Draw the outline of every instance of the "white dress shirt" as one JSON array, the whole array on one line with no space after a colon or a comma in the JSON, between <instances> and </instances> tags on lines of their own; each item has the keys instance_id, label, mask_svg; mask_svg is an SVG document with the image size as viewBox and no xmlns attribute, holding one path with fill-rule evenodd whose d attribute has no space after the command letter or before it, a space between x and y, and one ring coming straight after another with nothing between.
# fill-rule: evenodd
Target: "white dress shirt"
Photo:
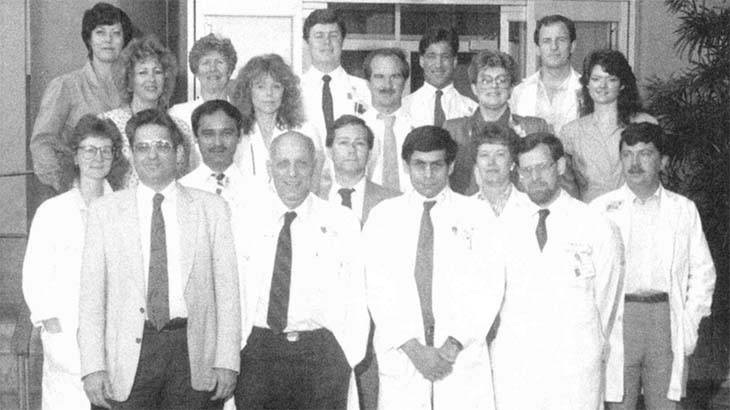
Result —
<instances>
[{"instance_id":1,"label":"white dress shirt","mask_svg":"<svg viewBox=\"0 0 730 410\"><path fill-rule=\"evenodd\" d=\"M313 66L301 77L302 96L307 121L314 127L320 140L317 144L321 147L325 146L325 139L327 134L322 106L322 94L323 82L322 77L326 74L330 76L330 91L332 95L334 120L345 114L356 115L369 105L371 98L370 92L364 79L350 75L340 66L329 73L324 73Z\"/></svg>"},{"instance_id":2,"label":"white dress shirt","mask_svg":"<svg viewBox=\"0 0 730 410\"><path fill-rule=\"evenodd\" d=\"M424 83L422 87L417 90L403 99L403 108L411 120L413 127L428 125L434 125L434 114L436 93L437 89L429 83ZM445 115L445 120L469 116L473 114L478 105L475 101L470 98L459 93L454 87L452 83L441 89L444 93L441 97L441 102Z\"/></svg>"},{"instance_id":3,"label":"white dress shirt","mask_svg":"<svg viewBox=\"0 0 730 410\"><path fill-rule=\"evenodd\" d=\"M358 218L359 221L362 215L364 203L365 194L366 178L364 177L351 188L355 190L351 194L352 211ZM331 189L329 191L329 195L328 200L335 204L342 205L342 198L338 191L344 188L334 179Z\"/></svg>"},{"instance_id":4,"label":"white dress shirt","mask_svg":"<svg viewBox=\"0 0 730 410\"><path fill-rule=\"evenodd\" d=\"M500 313L499 329L491 346L492 361L497 409L575 409L596 410L603 406L603 363L607 351L608 339L617 316L623 280L622 241L607 219L581 202L562 192L548 208L550 212L546 219L547 241L541 252L536 239L539 206L535 205L509 217L505 222L510 228L510 234L503 237L506 262L506 284L504 300Z\"/></svg>"},{"instance_id":5,"label":"white dress shirt","mask_svg":"<svg viewBox=\"0 0 730 410\"><path fill-rule=\"evenodd\" d=\"M580 114L580 103L582 86L580 82L580 74L571 68L570 73L554 95L551 102L539 71L528 77L514 87L509 104L512 113L522 116L531 116L543 118L547 123L553 127L553 133L557 134L565 124L578 118Z\"/></svg>"},{"instance_id":6,"label":"white dress shirt","mask_svg":"<svg viewBox=\"0 0 730 410\"><path fill-rule=\"evenodd\" d=\"M183 296L185 285L182 279L180 259L181 258L179 225L177 221L177 189L176 182L174 181L160 192L164 197L161 207L165 225L165 234L167 254L167 260L169 311L171 319L176 317L187 318L187 307ZM147 292L149 272L151 236L151 225L153 209L153 198L156 192L140 182L136 187L139 225L143 259L145 296Z\"/></svg>"},{"instance_id":7,"label":"white dress shirt","mask_svg":"<svg viewBox=\"0 0 730 410\"><path fill-rule=\"evenodd\" d=\"M197 168L179 180L179 183L185 186L200 189L212 193L216 193L218 188L221 188L220 196L228 202L234 217L247 202L256 200L265 186L258 181L248 176L244 175L234 162L222 173L225 175L224 186L220 187L215 177L218 173L213 171L206 164L201 163Z\"/></svg>"},{"instance_id":8,"label":"white dress shirt","mask_svg":"<svg viewBox=\"0 0 730 410\"><path fill-rule=\"evenodd\" d=\"M426 198L412 190L398 197L381 202L373 208L363 230L368 298L368 306L375 324L374 345L378 360L380 384L379 409L427 409L432 407L438 409L494 409L490 361L485 338L501 304L504 285L504 269L495 229L485 216L483 204L446 188L434 198ZM450 335L464 346L457 358L451 374L432 384L420 374L411 360L400 347L413 338L425 345L425 340L419 293L414 275L421 222L425 201L437 201L430 212L433 229L432 307L435 322L434 346L439 348Z\"/></svg>"},{"instance_id":9,"label":"white dress shirt","mask_svg":"<svg viewBox=\"0 0 730 410\"><path fill-rule=\"evenodd\" d=\"M661 202L661 185L650 197L643 201L631 193L633 198L631 202L630 219L630 229L626 246L626 277L625 294L667 292L670 288L670 274L662 269L656 262L656 251L653 246L646 246L655 242L660 231L658 227Z\"/></svg>"},{"instance_id":10,"label":"white dress shirt","mask_svg":"<svg viewBox=\"0 0 730 410\"><path fill-rule=\"evenodd\" d=\"M372 131L374 136L374 141L373 148L370 153L367 169L368 179L378 184L383 185L383 170L384 154L383 149L384 141L385 123L383 119L378 118L379 112L374 108L370 108L361 115L361 117ZM402 146L408 133L414 128L412 121L403 106L390 115L395 116L395 121L393 125L394 133L396 140L399 176L400 191L405 191L411 188L410 179L405 170L405 166L401 158Z\"/></svg>"}]
</instances>

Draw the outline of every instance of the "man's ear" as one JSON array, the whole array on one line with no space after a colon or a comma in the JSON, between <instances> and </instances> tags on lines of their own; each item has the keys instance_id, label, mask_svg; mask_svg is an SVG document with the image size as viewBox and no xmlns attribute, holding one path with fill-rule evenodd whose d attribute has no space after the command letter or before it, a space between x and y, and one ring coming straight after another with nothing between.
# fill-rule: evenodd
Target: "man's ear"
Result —
<instances>
[{"instance_id":1,"label":"man's ear","mask_svg":"<svg viewBox=\"0 0 730 410\"><path fill-rule=\"evenodd\" d=\"M667 168L667 167L669 164L669 156L665 155L662 155L660 161L660 172L666 172Z\"/></svg>"},{"instance_id":2,"label":"man's ear","mask_svg":"<svg viewBox=\"0 0 730 410\"><path fill-rule=\"evenodd\" d=\"M558 174L562 176L565 173L566 169L566 161L565 157L561 157L556 163Z\"/></svg>"}]
</instances>

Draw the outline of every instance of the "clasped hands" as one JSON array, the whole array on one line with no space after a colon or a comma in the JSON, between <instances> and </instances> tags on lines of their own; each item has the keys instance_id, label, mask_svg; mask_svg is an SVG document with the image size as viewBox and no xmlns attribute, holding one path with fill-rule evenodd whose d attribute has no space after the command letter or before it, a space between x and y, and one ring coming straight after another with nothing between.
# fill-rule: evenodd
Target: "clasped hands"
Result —
<instances>
[{"instance_id":1,"label":"clasped hands","mask_svg":"<svg viewBox=\"0 0 730 410\"><path fill-rule=\"evenodd\" d=\"M443 379L450 374L453 369L453 365L461 349L451 338L447 339L440 348L433 347L424 345L414 338L405 343L401 348L407 355L416 368L423 377L432 382Z\"/></svg>"}]
</instances>

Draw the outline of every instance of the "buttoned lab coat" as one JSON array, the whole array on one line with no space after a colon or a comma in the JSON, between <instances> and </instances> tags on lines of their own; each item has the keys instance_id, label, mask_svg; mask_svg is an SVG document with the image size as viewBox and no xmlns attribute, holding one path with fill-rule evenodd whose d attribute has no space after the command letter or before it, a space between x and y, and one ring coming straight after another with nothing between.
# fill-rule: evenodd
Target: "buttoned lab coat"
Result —
<instances>
[{"instance_id":1,"label":"buttoned lab coat","mask_svg":"<svg viewBox=\"0 0 730 410\"><path fill-rule=\"evenodd\" d=\"M604 350L615 319L623 282L622 249L618 234L606 219L562 191L550 208L550 213L546 220L547 242L541 253L535 235L538 208L534 204L521 213L506 215L505 226L510 227L510 234L502 237L505 244L506 284L504 300L500 314L500 324L491 347L496 401L498 410L548 409L563 410L591 410L601 408L603 401L602 387Z\"/></svg>"},{"instance_id":2,"label":"buttoned lab coat","mask_svg":"<svg viewBox=\"0 0 730 410\"><path fill-rule=\"evenodd\" d=\"M433 289L433 309L435 320L434 347L440 347L450 335L464 345L453 366L453 372L444 379L431 383L421 375L400 346L414 338L426 345L419 296L414 274L423 198L413 192L381 202L372 210L364 228L368 306L375 324L374 345L378 360L380 382L378 409L431 409L431 389L433 389L433 409L494 409L489 352L486 343L486 336L499 308L503 292L503 265L495 241L493 225L488 224L484 206L475 199L465 197L446 188L431 212L434 229Z\"/></svg>"},{"instance_id":3,"label":"buttoned lab coat","mask_svg":"<svg viewBox=\"0 0 730 410\"><path fill-rule=\"evenodd\" d=\"M685 396L688 371L687 357L694 351L697 342L699 325L702 318L709 315L715 283L715 269L702 228L700 217L693 202L682 195L660 188L660 207L656 242L650 245L657 251L657 261L663 271L670 275L670 285L669 297L671 332L671 345L673 354L672 371L667 397L671 400L678 401ZM631 206L634 196L625 183L621 188L598 197L591 203L591 207L603 213L614 222L621 232L624 243L628 243L631 220ZM617 313L617 322L611 335L611 349L606 376L606 401L623 401L623 303Z\"/></svg>"}]
</instances>

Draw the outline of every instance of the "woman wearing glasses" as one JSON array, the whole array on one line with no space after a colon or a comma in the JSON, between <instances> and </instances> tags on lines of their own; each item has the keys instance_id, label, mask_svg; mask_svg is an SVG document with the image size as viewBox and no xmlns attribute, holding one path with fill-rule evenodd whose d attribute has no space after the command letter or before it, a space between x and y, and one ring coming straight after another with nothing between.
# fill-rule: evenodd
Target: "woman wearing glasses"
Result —
<instances>
[{"instance_id":1,"label":"woman wearing glasses","mask_svg":"<svg viewBox=\"0 0 730 410\"><path fill-rule=\"evenodd\" d=\"M122 171L129 167L127 160L118 154L122 146L122 137L114 124L109 120L103 120L92 114L88 114L82 117L71 133L69 144L74 156L76 178L70 190L46 201L39 207L32 222L23 268L23 291L34 325L40 326L44 354L42 386L42 409L82 409L90 406L82 387L80 371L80 359L76 336L77 332L81 261L84 240L86 211L90 203L111 189L105 179L113 167Z\"/></svg>"},{"instance_id":2,"label":"woman wearing glasses","mask_svg":"<svg viewBox=\"0 0 730 410\"><path fill-rule=\"evenodd\" d=\"M482 132L488 123L495 123L507 128L512 128L521 138L532 132L550 131L547 123L542 119L535 117L522 117L511 113L508 104L512 89L519 81L517 64L510 55L497 51L485 50L474 56L468 69L468 74L472 90L478 99L479 105L473 115L445 121L444 127L459 144L459 149L450 180L451 187L454 191L468 195L475 194L479 190L475 180L474 170L476 154L473 142L476 135Z\"/></svg>"},{"instance_id":3,"label":"woman wearing glasses","mask_svg":"<svg viewBox=\"0 0 730 410\"><path fill-rule=\"evenodd\" d=\"M122 154L131 162L131 152L125 128L128 121L134 114L146 109L156 108L166 111L174 91L178 67L175 56L152 35L132 40L122 52L114 67L114 74L116 85L123 103L121 107L101 114L101 117L111 119L116 125L122 135L124 143ZM194 169L199 162L196 154L191 159L192 132L184 120L173 117L184 138L183 149L177 153L178 177L185 175L189 169ZM136 186L138 182L136 173L131 166L127 175L118 176L115 172L109 179L115 181L121 178L120 184L125 187Z\"/></svg>"},{"instance_id":4,"label":"woman wearing glasses","mask_svg":"<svg viewBox=\"0 0 730 410\"><path fill-rule=\"evenodd\" d=\"M618 188L623 184L619 154L619 144L621 133L628 124L638 122L650 122L656 124L657 120L642 110L636 79L628 62L621 52L614 50L599 50L591 52L584 60L581 80L582 96L581 117L565 125L561 130L559 136L564 146L569 168L573 170L575 181L579 191L577 197L585 202L589 202L600 195Z\"/></svg>"}]
</instances>

